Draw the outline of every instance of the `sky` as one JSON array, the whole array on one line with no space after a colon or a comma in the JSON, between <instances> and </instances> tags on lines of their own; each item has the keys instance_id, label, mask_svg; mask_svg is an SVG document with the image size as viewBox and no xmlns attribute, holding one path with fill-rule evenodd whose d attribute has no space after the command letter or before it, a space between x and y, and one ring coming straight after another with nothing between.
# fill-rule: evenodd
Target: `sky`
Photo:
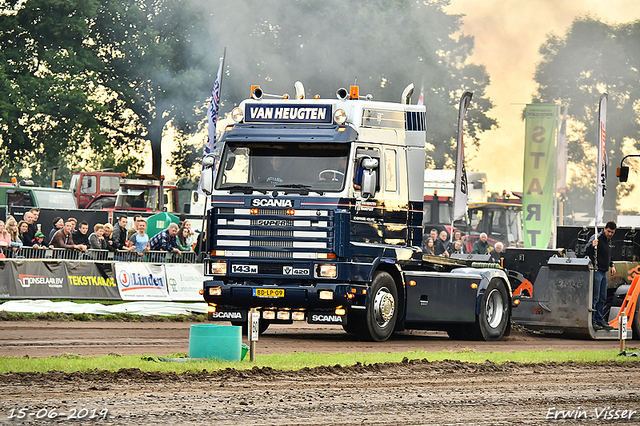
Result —
<instances>
[{"instance_id":1,"label":"sky","mask_svg":"<svg viewBox=\"0 0 640 426\"><path fill-rule=\"evenodd\" d=\"M521 119L523 107L530 102L535 89L534 74L536 63L541 59L538 50L549 34L563 35L576 17L589 14L610 23L627 22L640 19L640 0L451 0L451 4L445 9L448 13L464 14L462 32L475 37L475 47L469 62L485 66L491 80L486 92L496 106L488 114L497 119L500 127L480 134L480 149L476 152L467 150L468 170L485 171L488 177L487 188L492 191L522 191L523 161L513 161L524 157L524 123ZM163 141L163 162L168 159L173 148L172 138L168 134ZM640 187L640 173L632 171L629 180ZM164 163L163 170L168 179L173 178L173 170ZM143 173L151 173L150 155L148 155ZM629 204L631 196L621 204L623 208L639 208ZM204 132L201 137L206 138Z\"/></svg>"},{"instance_id":2,"label":"sky","mask_svg":"<svg viewBox=\"0 0 640 426\"><path fill-rule=\"evenodd\" d=\"M487 188L493 191L522 191L523 162L510 160L523 158L525 128L521 116L525 104L529 103L535 90L534 74L536 64L541 58L537 51L549 33L563 36L575 17L589 14L609 23L628 22L640 19L640 1L631 0L452 0L450 6L446 9L448 13L464 14L462 32L475 38L474 51L469 61L485 66L492 81L486 91L496 107L488 113L499 121L499 129L486 132L481 135L480 149L468 164L468 169L487 172ZM630 174L630 183L634 176L633 170Z\"/></svg>"}]
</instances>

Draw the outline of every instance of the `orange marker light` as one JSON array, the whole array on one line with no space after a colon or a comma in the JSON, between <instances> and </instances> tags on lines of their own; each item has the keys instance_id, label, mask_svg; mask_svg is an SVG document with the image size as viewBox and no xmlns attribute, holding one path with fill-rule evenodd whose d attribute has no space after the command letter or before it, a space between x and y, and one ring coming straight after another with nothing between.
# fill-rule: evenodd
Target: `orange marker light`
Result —
<instances>
[{"instance_id":1,"label":"orange marker light","mask_svg":"<svg viewBox=\"0 0 640 426\"><path fill-rule=\"evenodd\" d=\"M359 86L350 86L350 99L355 100L353 99L357 100L359 97Z\"/></svg>"}]
</instances>

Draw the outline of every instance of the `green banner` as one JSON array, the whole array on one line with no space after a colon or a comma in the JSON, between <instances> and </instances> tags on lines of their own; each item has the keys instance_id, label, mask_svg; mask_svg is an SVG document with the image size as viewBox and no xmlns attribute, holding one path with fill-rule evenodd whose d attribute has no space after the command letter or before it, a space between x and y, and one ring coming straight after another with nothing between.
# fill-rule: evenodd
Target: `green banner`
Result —
<instances>
[{"instance_id":1,"label":"green banner","mask_svg":"<svg viewBox=\"0 0 640 426\"><path fill-rule=\"evenodd\" d=\"M555 169L555 137L557 110L556 104L528 104L525 110L525 119L526 123L525 134L524 166L523 201L524 245L528 248L546 248L551 247L550 242L553 224L554 173Z\"/></svg>"}]
</instances>

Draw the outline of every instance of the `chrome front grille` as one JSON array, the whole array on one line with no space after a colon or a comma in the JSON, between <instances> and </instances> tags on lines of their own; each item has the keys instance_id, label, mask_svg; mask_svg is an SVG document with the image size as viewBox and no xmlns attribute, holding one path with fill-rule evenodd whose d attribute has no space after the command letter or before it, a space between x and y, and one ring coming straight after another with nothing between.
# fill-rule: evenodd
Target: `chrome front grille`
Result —
<instances>
[{"instance_id":1,"label":"chrome front grille","mask_svg":"<svg viewBox=\"0 0 640 426\"><path fill-rule=\"evenodd\" d=\"M318 253L326 253L333 252L333 233L334 213L330 210L306 210L302 209L262 208L257 209L221 207L216 207L213 213L213 250L222 250L227 258L286 259L304 259L309 260L318 258Z\"/></svg>"}]
</instances>

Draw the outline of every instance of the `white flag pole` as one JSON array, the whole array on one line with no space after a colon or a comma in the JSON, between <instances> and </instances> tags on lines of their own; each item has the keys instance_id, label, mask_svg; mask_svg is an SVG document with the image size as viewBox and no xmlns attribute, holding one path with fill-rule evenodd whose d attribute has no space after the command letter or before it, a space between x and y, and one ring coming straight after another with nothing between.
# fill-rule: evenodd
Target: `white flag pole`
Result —
<instances>
[{"instance_id":1,"label":"white flag pole","mask_svg":"<svg viewBox=\"0 0 640 426\"><path fill-rule=\"evenodd\" d=\"M450 238L450 241L453 241L454 221L461 218L465 215L467 208L468 185L464 157L464 143L463 139L464 127L464 119L473 95L472 93L467 91L461 97L459 107L457 135L457 144L455 177L453 201L453 209Z\"/></svg>"},{"instance_id":2,"label":"white flag pole","mask_svg":"<svg viewBox=\"0 0 640 426\"><path fill-rule=\"evenodd\" d=\"M606 144L606 124L608 93L603 93L600 98L599 104L598 136L597 168L596 185L595 210L595 238L598 239L598 225L604 218L604 199L606 191L606 179L607 175L606 170L607 163ZM595 260L597 270L597 245L594 250L596 255Z\"/></svg>"}]
</instances>

